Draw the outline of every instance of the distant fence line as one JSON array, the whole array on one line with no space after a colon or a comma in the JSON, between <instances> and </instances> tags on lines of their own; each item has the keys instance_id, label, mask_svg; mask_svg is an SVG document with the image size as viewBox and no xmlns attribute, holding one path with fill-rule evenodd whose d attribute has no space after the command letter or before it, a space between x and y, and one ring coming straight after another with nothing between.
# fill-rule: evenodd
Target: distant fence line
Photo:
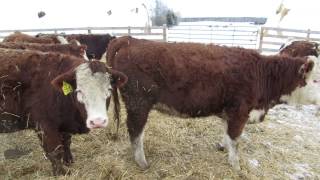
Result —
<instances>
[{"instance_id":1,"label":"distant fence line","mask_svg":"<svg viewBox=\"0 0 320 180\"><path fill-rule=\"evenodd\" d=\"M6 30L0 30L0 39L2 39L6 36L17 31L34 35L39 33L54 34L65 33L63 34L81 33L88 34L107 33L111 34L114 36L120 36L129 35L137 37L142 36L145 38L153 40L162 41L167 41L165 34L166 34L167 28L165 24L164 26L160 26L144 27L129 27L131 26L123 27L89 27L67 28L58 28L36 29L28 29Z\"/></svg>"},{"instance_id":2,"label":"distant fence line","mask_svg":"<svg viewBox=\"0 0 320 180\"><path fill-rule=\"evenodd\" d=\"M32 29L6 30L0 30L0 39L16 31L27 33L33 35L40 33L55 34L63 33L67 34L76 33L92 34L103 33L107 33L118 36L130 35L134 37L167 42L189 42L212 43L229 46L239 46L247 48L256 49L260 52L265 53L274 53L278 51L280 46L289 39L315 41L320 42L320 31L291 29L285 28L263 27L251 25L246 26L228 25L181 25L169 28L165 25L161 26L153 26L148 28L144 27L91 27L69 28Z\"/></svg>"}]
</instances>

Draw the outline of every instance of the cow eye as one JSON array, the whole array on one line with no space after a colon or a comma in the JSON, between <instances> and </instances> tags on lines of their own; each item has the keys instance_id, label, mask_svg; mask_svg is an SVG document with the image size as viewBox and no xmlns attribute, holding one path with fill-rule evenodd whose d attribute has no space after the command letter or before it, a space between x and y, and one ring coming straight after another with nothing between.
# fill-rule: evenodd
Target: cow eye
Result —
<instances>
[{"instance_id":1,"label":"cow eye","mask_svg":"<svg viewBox=\"0 0 320 180\"><path fill-rule=\"evenodd\" d=\"M75 93L76 91L77 98L79 102L83 102L84 98L84 95L82 91L80 90L76 90Z\"/></svg>"}]
</instances>

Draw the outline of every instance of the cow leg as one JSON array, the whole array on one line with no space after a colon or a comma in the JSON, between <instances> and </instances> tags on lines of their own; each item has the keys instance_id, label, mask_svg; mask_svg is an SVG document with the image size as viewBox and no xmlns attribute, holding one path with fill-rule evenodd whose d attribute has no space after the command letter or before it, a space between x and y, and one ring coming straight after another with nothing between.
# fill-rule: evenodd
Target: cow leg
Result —
<instances>
[{"instance_id":1,"label":"cow leg","mask_svg":"<svg viewBox=\"0 0 320 180\"><path fill-rule=\"evenodd\" d=\"M138 165L143 169L147 169L149 166L146 160L144 151L143 146L143 130L145 125L147 121L148 113L148 111L139 112L139 110L128 110L127 125L131 143L133 150L135 160Z\"/></svg>"},{"instance_id":2,"label":"cow leg","mask_svg":"<svg viewBox=\"0 0 320 180\"><path fill-rule=\"evenodd\" d=\"M224 147L228 150L228 161L233 168L234 170L239 171L240 169L239 159L238 148L238 143L237 141L242 132L245 125L248 119L248 114L247 106L244 104L240 104L239 108L230 109L228 113L227 113L229 118L228 119L227 123L226 132L224 135L223 139L223 143Z\"/></svg>"},{"instance_id":3,"label":"cow leg","mask_svg":"<svg viewBox=\"0 0 320 180\"><path fill-rule=\"evenodd\" d=\"M47 158L51 161L52 166L53 170L53 175L55 176L59 175L63 175L67 174L63 167L62 160L64 153L62 138L62 136L57 130L53 128L48 126L49 127L42 127L42 132L38 132L38 136L42 142L41 141L44 150L46 153Z\"/></svg>"},{"instance_id":4,"label":"cow leg","mask_svg":"<svg viewBox=\"0 0 320 180\"><path fill-rule=\"evenodd\" d=\"M227 134L226 135L227 131L227 126L228 128L227 123L227 122L222 123L224 124L224 134L221 140L221 142L216 144L217 149L220 151L224 151L226 147L226 138L225 138Z\"/></svg>"},{"instance_id":5,"label":"cow leg","mask_svg":"<svg viewBox=\"0 0 320 180\"><path fill-rule=\"evenodd\" d=\"M62 135L63 141L63 145L64 153L63 160L64 164L68 166L72 164L74 161L73 162L73 157L70 149L71 139L71 135L68 133L63 133Z\"/></svg>"}]
</instances>

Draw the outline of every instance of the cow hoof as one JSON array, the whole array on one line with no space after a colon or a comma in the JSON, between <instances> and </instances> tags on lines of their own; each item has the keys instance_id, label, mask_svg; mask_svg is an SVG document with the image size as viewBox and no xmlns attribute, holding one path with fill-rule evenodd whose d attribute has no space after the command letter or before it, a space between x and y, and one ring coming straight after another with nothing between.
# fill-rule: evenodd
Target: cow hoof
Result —
<instances>
[{"instance_id":1,"label":"cow hoof","mask_svg":"<svg viewBox=\"0 0 320 180\"><path fill-rule=\"evenodd\" d=\"M241 170L240 166L238 165L234 165L236 166L232 166L233 170L237 172Z\"/></svg>"},{"instance_id":2,"label":"cow hoof","mask_svg":"<svg viewBox=\"0 0 320 180\"><path fill-rule=\"evenodd\" d=\"M74 162L73 158L71 154L67 155L65 155L63 159L63 161L64 165L69 166L73 163L74 163Z\"/></svg>"},{"instance_id":3,"label":"cow hoof","mask_svg":"<svg viewBox=\"0 0 320 180\"><path fill-rule=\"evenodd\" d=\"M239 164L239 160L235 159L229 159L229 163L232 167L234 171L240 171L241 169Z\"/></svg>"},{"instance_id":4,"label":"cow hoof","mask_svg":"<svg viewBox=\"0 0 320 180\"><path fill-rule=\"evenodd\" d=\"M224 151L225 149L225 147L220 143L216 143L216 148L220 151Z\"/></svg>"},{"instance_id":5,"label":"cow hoof","mask_svg":"<svg viewBox=\"0 0 320 180\"><path fill-rule=\"evenodd\" d=\"M71 161L69 158L68 160L64 160L64 165L69 166L73 163L75 162L71 159Z\"/></svg>"},{"instance_id":6,"label":"cow hoof","mask_svg":"<svg viewBox=\"0 0 320 180\"><path fill-rule=\"evenodd\" d=\"M146 161L142 162L140 162L136 161L139 167L144 170L148 169L150 167Z\"/></svg>"}]
</instances>

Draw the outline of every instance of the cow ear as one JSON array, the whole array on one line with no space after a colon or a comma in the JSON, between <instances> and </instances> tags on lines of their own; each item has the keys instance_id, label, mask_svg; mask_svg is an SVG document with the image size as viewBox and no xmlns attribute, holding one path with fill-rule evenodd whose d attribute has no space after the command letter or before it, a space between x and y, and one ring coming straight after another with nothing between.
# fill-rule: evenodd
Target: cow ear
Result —
<instances>
[{"instance_id":1,"label":"cow ear","mask_svg":"<svg viewBox=\"0 0 320 180\"><path fill-rule=\"evenodd\" d=\"M301 66L299 70L299 74L303 75L303 77L312 70L314 66L314 62L311 60L309 60Z\"/></svg>"},{"instance_id":2,"label":"cow ear","mask_svg":"<svg viewBox=\"0 0 320 180\"><path fill-rule=\"evenodd\" d=\"M74 86L76 85L75 74L74 70L71 70L58 76L51 81L51 83L54 87L57 90L61 92L65 95L67 95L72 92L73 92L76 87Z\"/></svg>"},{"instance_id":3,"label":"cow ear","mask_svg":"<svg viewBox=\"0 0 320 180\"><path fill-rule=\"evenodd\" d=\"M118 88L119 88L126 84L126 83L128 79L128 77L123 73L119 71L111 69L108 69L108 71L111 75L111 84L114 88L114 86Z\"/></svg>"}]
</instances>

